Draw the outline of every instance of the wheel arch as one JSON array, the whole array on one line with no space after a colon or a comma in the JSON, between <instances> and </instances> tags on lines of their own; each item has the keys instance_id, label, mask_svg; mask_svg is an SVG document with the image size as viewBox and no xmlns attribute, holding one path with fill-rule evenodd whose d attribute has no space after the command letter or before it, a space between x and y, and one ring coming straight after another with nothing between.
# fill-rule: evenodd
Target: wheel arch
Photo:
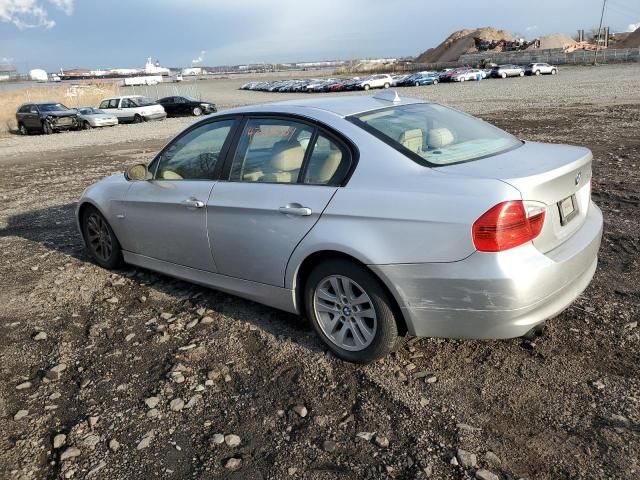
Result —
<instances>
[{"instance_id":1,"label":"wheel arch","mask_svg":"<svg viewBox=\"0 0 640 480\"><path fill-rule=\"evenodd\" d=\"M305 310L304 305L304 291L308 277L314 268L321 263L334 259L346 260L362 267L378 280L391 302L391 307L396 319L399 333L404 336L408 332L407 324L399 304L392 292L388 287L385 281L381 278L365 263L359 259L353 256L343 252L335 250L321 250L309 254L298 266L293 275L293 292L296 309L303 315Z\"/></svg>"},{"instance_id":2,"label":"wheel arch","mask_svg":"<svg viewBox=\"0 0 640 480\"><path fill-rule=\"evenodd\" d=\"M88 199L83 199L78 205L76 212L76 219L79 232L83 241L86 246L86 240L82 223L83 216L87 210L87 209L92 208L96 210L107 220L107 217L104 212L97 204L93 202Z\"/></svg>"}]
</instances>

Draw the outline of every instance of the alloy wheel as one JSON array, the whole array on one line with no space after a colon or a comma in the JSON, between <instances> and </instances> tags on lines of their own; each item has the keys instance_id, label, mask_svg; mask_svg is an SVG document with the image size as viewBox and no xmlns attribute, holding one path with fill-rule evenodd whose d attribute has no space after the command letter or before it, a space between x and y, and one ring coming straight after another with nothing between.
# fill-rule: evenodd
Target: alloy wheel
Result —
<instances>
[{"instance_id":1,"label":"alloy wheel","mask_svg":"<svg viewBox=\"0 0 640 480\"><path fill-rule=\"evenodd\" d=\"M110 260L113 250L113 239L107 224L100 214L92 213L87 218L87 240L92 253L99 259L106 262Z\"/></svg>"},{"instance_id":2,"label":"alloy wheel","mask_svg":"<svg viewBox=\"0 0 640 480\"><path fill-rule=\"evenodd\" d=\"M313 308L321 330L330 341L341 348L350 351L361 351L368 347L373 341L376 335L378 325L378 321L375 309L369 294L355 281L343 275L331 275L320 281L315 290L313 297Z\"/></svg>"}]
</instances>

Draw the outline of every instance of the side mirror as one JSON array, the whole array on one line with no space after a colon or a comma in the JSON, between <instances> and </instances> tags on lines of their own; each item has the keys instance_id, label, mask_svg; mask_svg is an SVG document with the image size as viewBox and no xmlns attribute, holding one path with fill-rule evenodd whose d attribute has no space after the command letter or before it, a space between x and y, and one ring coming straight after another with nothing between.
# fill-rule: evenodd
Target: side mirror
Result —
<instances>
[{"instance_id":1,"label":"side mirror","mask_svg":"<svg viewBox=\"0 0 640 480\"><path fill-rule=\"evenodd\" d=\"M151 179L151 175L146 165L144 164L137 164L135 165L129 166L125 172L125 178L130 181L143 181Z\"/></svg>"}]
</instances>

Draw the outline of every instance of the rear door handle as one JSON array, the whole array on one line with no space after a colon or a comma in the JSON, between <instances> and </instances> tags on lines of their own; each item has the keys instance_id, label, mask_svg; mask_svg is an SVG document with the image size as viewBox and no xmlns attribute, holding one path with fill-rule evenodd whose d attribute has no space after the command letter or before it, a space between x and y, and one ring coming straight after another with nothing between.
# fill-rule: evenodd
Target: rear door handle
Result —
<instances>
[{"instance_id":1,"label":"rear door handle","mask_svg":"<svg viewBox=\"0 0 640 480\"><path fill-rule=\"evenodd\" d=\"M279 207L279 212L284 214L302 216L311 216L312 212L311 208L304 207L297 203L294 203Z\"/></svg>"},{"instance_id":2,"label":"rear door handle","mask_svg":"<svg viewBox=\"0 0 640 480\"><path fill-rule=\"evenodd\" d=\"M206 204L202 201L198 200L194 198L190 198L190 199L185 200L181 203L188 208L203 208Z\"/></svg>"}]
</instances>

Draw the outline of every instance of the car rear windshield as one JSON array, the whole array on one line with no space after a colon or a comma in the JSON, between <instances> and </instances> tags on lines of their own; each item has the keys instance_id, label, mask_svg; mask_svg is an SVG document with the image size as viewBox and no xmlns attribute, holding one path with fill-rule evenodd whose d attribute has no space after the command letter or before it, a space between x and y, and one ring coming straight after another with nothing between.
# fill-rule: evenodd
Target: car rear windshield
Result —
<instances>
[{"instance_id":1,"label":"car rear windshield","mask_svg":"<svg viewBox=\"0 0 640 480\"><path fill-rule=\"evenodd\" d=\"M523 145L519 139L483 121L453 109L436 104L422 104L402 105L364 113L351 117L352 121L419 163L429 166L440 166L469 161L497 154Z\"/></svg>"},{"instance_id":2,"label":"car rear windshield","mask_svg":"<svg viewBox=\"0 0 640 480\"><path fill-rule=\"evenodd\" d=\"M146 106L155 104L155 102L147 97L141 97L143 96L139 97L131 97L130 100L139 106Z\"/></svg>"}]
</instances>

